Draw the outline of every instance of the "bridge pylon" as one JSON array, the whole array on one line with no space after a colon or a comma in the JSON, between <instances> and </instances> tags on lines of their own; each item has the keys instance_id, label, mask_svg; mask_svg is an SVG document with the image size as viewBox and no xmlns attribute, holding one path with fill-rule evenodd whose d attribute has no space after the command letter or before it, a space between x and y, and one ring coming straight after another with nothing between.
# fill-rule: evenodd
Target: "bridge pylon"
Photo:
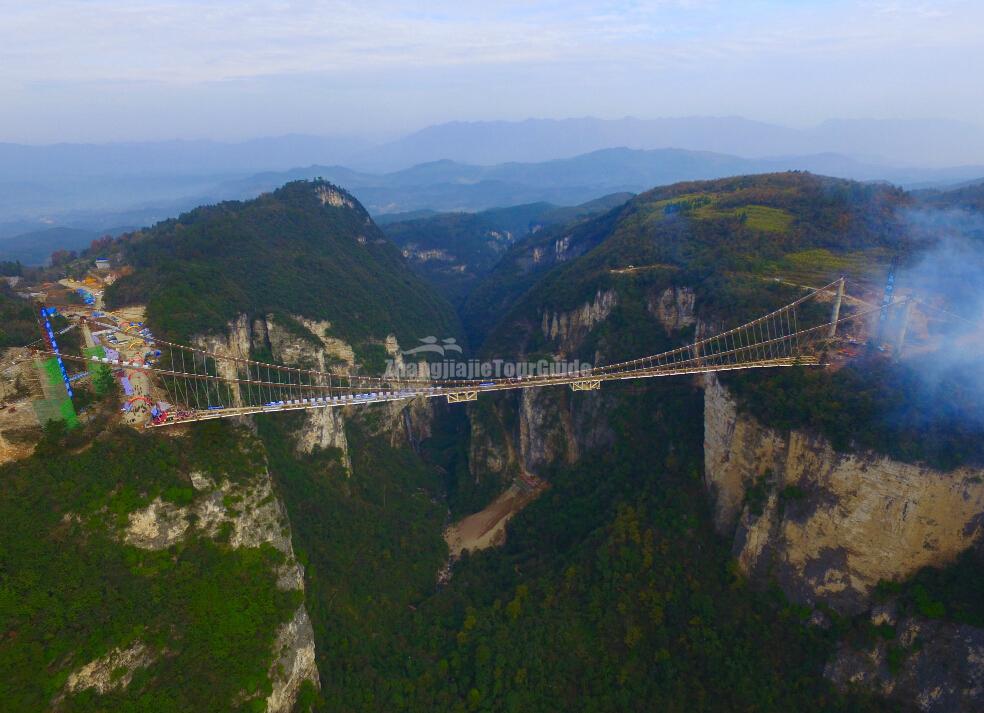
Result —
<instances>
[{"instance_id":1,"label":"bridge pylon","mask_svg":"<svg viewBox=\"0 0 984 713\"><path fill-rule=\"evenodd\" d=\"M837 289L832 309L831 316L830 327L828 337L832 339L836 336L837 325L840 317L840 312L845 290L845 278L842 276L837 283Z\"/></svg>"}]
</instances>

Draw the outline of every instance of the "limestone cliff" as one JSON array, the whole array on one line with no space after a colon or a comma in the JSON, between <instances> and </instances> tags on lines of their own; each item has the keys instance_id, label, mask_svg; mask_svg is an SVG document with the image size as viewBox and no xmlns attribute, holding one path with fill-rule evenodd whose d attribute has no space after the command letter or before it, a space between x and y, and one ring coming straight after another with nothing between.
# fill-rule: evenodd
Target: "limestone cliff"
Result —
<instances>
[{"instance_id":1,"label":"limestone cliff","mask_svg":"<svg viewBox=\"0 0 984 713\"><path fill-rule=\"evenodd\" d=\"M575 398L566 389L531 389L498 399L490 406L471 407L470 466L476 480L491 478L506 483L517 474L538 474L550 463L573 463L585 452L612 444L616 437L609 424L608 413L614 401L604 390L577 394ZM551 342L555 353L566 355L576 352L589 334L611 316L621 299L615 290L597 291L592 300L573 310L561 311L544 310L540 316L540 327L543 337ZM694 291L685 287L670 287L647 295L647 310L670 335L695 324ZM566 250L565 238L558 241L558 251ZM603 360L603 355L595 354L596 360Z\"/></svg>"},{"instance_id":2,"label":"limestone cliff","mask_svg":"<svg viewBox=\"0 0 984 713\"><path fill-rule=\"evenodd\" d=\"M216 482L201 473L189 473L189 479L196 492L192 503L180 507L157 498L144 508L130 513L127 525L119 535L126 544L143 549L163 550L192 535L223 539L232 548L255 548L268 543L285 555L278 572L277 586L284 590L304 590L303 569L295 556L285 509L276 494L269 473L264 470L240 482ZM302 602L291 619L281 626L270 654L269 674L273 689L266 702L267 713L290 713L304 681L320 684L315 659L313 630L306 608ZM125 688L137 668L149 666L163 653L138 640L128 648L112 651L104 657L89 663L67 677L66 691L73 692L88 688L104 693L115 688Z\"/></svg>"},{"instance_id":3,"label":"limestone cliff","mask_svg":"<svg viewBox=\"0 0 984 713\"><path fill-rule=\"evenodd\" d=\"M348 409L342 412L346 418L360 418L363 426L370 434L386 436L393 447L409 446L416 451L421 441L431 436L434 413L434 409L437 405L433 400L417 398L407 401L396 401L373 404L368 411L364 408ZM387 358L396 373L401 373L405 367L405 361L401 347L395 335L389 334L379 343L385 350ZM421 378L426 378L427 370L421 367L413 373L421 374Z\"/></svg>"},{"instance_id":4,"label":"limestone cliff","mask_svg":"<svg viewBox=\"0 0 984 713\"><path fill-rule=\"evenodd\" d=\"M214 354L248 360L254 349L268 350L275 359L285 364L324 371L336 369L342 374L354 364L354 353L350 345L327 334L330 324L297 317L293 319L311 334L312 339L305 339L290 331L272 315L251 320L245 315L241 315L229 323L225 334L199 338L198 345ZM316 448L337 448L341 450L343 463L346 469L350 468L344 425L338 411L334 409L317 409L305 412L304 424L297 433L295 445L299 453L310 453ZM238 389L233 389L233 400L236 405L243 403ZM234 372L234 368L229 362L219 362L219 368ZM222 376L235 376L230 373Z\"/></svg>"},{"instance_id":5,"label":"limestone cliff","mask_svg":"<svg viewBox=\"0 0 984 713\"><path fill-rule=\"evenodd\" d=\"M596 418L603 399L599 392L579 395L576 406L569 392L561 389L525 389L495 401L490 407L471 408L470 462L475 479L498 478L505 484L514 475L536 475L547 465L554 463L574 463L584 450L612 442L614 436L606 424L606 419ZM555 346L555 352L564 356L574 352L592 330L610 316L618 301L615 290L598 290L592 300L573 310L563 312L544 310L541 315L540 324L543 336ZM566 245L565 238L558 242L560 252Z\"/></svg>"},{"instance_id":6,"label":"limestone cliff","mask_svg":"<svg viewBox=\"0 0 984 713\"><path fill-rule=\"evenodd\" d=\"M671 287L660 291L652 291L647 298L647 310L661 323L668 335L696 324L695 308L696 294L690 287Z\"/></svg>"},{"instance_id":7,"label":"limestone cliff","mask_svg":"<svg viewBox=\"0 0 984 713\"><path fill-rule=\"evenodd\" d=\"M286 589L304 589L303 570L293 554L286 511L274 493L268 473L262 478L243 487L226 482L217 484L196 474L191 477L201 495L189 506L181 508L156 500L144 509L132 514L124 539L131 545L164 549L194 529L213 536L227 523L232 525L229 542L234 546L256 546L267 541L288 555L277 583ZM225 335L198 338L198 345L217 354L248 360L257 351L269 353L278 363L345 376L357 368L354 347L331 335L331 323L294 316L268 315L251 320L243 314L229 324ZM431 434L432 404L423 398L409 402L395 402L363 407L313 409L303 412L303 425L293 433L292 443L299 457L323 448L339 448L345 469L352 470L344 424L347 418L360 418L373 433L388 433L393 445L415 445ZM309 680L318 683L313 629L304 604L277 634L270 672L275 687L266 702L270 713L285 713L292 709L302 684ZM389 358L400 366L404 357L394 335L388 335L382 342ZM235 502L232 511L225 505ZM233 396L240 403L240 393Z\"/></svg>"},{"instance_id":8,"label":"limestone cliff","mask_svg":"<svg viewBox=\"0 0 984 713\"><path fill-rule=\"evenodd\" d=\"M26 457L32 453L41 433L41 428L28 399L41 397L41 390L34 371L34 363L24 349L10 349L0 354L0 464Z\"/></svg>"},{"instance_id":9,"label":"limestone cliff","mask_svg":"<svg viewBox=\"0 0 984 713\"><path fill-rule=\"evenodd\" d=\"M897 622L891 617L886 623L896 627L897 635L894 641L879 641L871 647L856 650L846 643L840 646L834 658L827 665L823 674L842 690L861 689L873 691L885 696L912 703L921 711L928 713L973 713L984 709L984 630L969 626L910 618Z\"/></svg>"},{"instance_id":10,"label":"limestone cliff","mask_svg":"<svg viewBox=\"0 0 984 713\"><path fill-rule=\"evenodd\" d=\"M565 391L561 398L542 389L525 389L520 392L519 404L520 408L518 437L520 466L523 473L535 473L545 466L555 463L573 463L578 459L580 447L574 435L570 402Z\"/></svg>"},{"instance_id":11,"label":"limestone cliff","mask_svg":"<svg viewBox=\"0 0 984 713\"><path fill-rule=\"evenodd\" d=\"M545 310L541 318L541 327L544 337L554 342L560 354L570 354L591 330L610 315L617 302L617 293L613 290L599 291L591 302L587 302L577 309L564 312Z\"/></svg>"},{"instance_id":12,"label":"limestone cliff","mask_svg":"<svg viewBox=\"0 0 984 713\"><path fill-rule=\"evenodd\" d=\"M291 366L344 375L352 372L357 363L353 346L330 334L331 323L297 316L278 317L270 314L250 321L245 314L229 323L225 334L202 337L197 340L199 346L220 355L248 359L253 350L268 351L276 361ZM303 426L295 433L294 444L299 455L311 454L315 449L336 448L341 452L343 466L350 471L351 465L344 425L346 416L354 416L357 412L352 409L325 409L305 410ZM423 400L373 405L375 432L387 432L394 445L416 444L431 434L432 405ZM394 335L388 335L382 342L388 356L399 367L403 362L401 348ZM233 389L233 399L237 404L242 402L238 390ZM229 372L235 368L229 363L219 365ZM284 319L293 321L295 325L286 325ZM297 325L307 334L298 334Z\"/></svg>"},{"instance_id":13,"label":"limestone cliff","mask_svg":"<svg viewBox=\"0 0 984 713\"><path fill-rule=\"evenodd\" d=\"M979 538L984 510L984 472L964 467L948 472L892 460L874 453L838 453L821 437L805 432L779 433L738 412L734 399L713 375L707 376L705 388L705 480L712 497L716 529L734 538L734 553L744 572L756 577L774 577L792 599L805 603L824 603L847 613L861 612L878 580L902 580L927 565L944 566Z\"/></svg>"},{"instance_id":14,"label":"limestone cliff","mask_svg":"<svg viewBox=\"0 0 984 713\"><path fill-rule=\"evenodd\" d=\"M519 460L515 451L514 440L507 437L508 427L503 423L501 410L492 405L481 404L480 406L469 406L470 437L469 442L469 471L476 484L487 480L507 482L518 473Z\"/></svg>"}]
</instances>

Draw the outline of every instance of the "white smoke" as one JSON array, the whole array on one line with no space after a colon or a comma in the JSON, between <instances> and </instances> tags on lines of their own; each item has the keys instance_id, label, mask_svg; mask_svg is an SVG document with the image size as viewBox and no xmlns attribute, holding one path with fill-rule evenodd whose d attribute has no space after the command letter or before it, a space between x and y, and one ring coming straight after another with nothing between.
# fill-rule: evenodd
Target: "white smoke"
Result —
<instances>
[{"instance_id":1,"label":"white smoke","mask_svg":"<svg viewBox=\"0 0 984 713\"><path fill-rule=\"evenodd\" d=\"M907 397L934 400L927 406L932 412L958 410L968 419L984 425L984 214L962 210L919 210L907 210L901 217L904 228L920 248L897 273L896 296L910 296L915 299L904 351L904 363L918 378L921 388ZM954 399L954 404L942 403L946 399Z\"/></svg>"}]
</instances>

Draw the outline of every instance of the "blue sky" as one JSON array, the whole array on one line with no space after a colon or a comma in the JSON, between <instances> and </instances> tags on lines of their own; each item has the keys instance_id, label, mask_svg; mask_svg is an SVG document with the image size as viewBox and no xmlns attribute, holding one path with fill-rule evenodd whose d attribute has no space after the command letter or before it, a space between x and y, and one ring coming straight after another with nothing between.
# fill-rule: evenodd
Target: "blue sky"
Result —
<instances>
[{"instance_id":1,"label":"blue sky","mask_svg":"<svg viewBox=\"0 0 984 713\"><path fill-rule=\"evenodd\" d=\"M100 141L175 138L238 138L294 132L388 137L448 119L517 119L529 117L738 115L801 127L832 117L951 118L984 125L984 103L979 72L984 63L984 4L979 0L773 1L657 0L649 2L476 2L472 0L421 2L249 0L202 3L185 0L0 0L0 142Z\"/></svg>"}]
</instances>

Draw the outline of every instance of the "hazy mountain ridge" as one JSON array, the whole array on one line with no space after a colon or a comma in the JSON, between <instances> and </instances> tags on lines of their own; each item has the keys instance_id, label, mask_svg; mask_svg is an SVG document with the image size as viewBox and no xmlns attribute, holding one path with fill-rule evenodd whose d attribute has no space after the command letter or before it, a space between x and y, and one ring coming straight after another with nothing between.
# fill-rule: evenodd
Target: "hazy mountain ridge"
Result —
<instances>
[{"instance_id":1,"label":"hazy mountain ridge","mask_svg":"<svg viewBox=\"0 0 984 713\"><path fill-rule=\"evenodd\" d=\"M97 144L63 143L44 145L0 143L0 180L23 180L27 178L47 178L52 175L75 176L141 175L196 176L251 173L264 169L282 170L307 162L335 162L347 160L366 147L368 142L352 138L314 136L297 134L263 137L239 142L203 140L178 140Z\"/></svg>"},{"instance_id":2,"label":"hazy mountain ridge","mask_svg":"<svg viewBox=\"0 0 984 713\"><path fill-rule=\"evenodd\" d=\"M689 180L707 180L729 176L797 170L858 180L883 180L901 184L964 181L984 175L984 166L970 166L936 170L897 168L868 164L838 154L822 154L763 159L752 159L703 151L672 149L639 150L622 147L603 149L569 158L535 162L511 162L487 166L442 159L387 173L360 172L346 167L313 165L284 172L269 172L222 183L211 196L214 200L253 195L272 189L290 180L321 177L347 187L374 214L430 209L438 211L477 210L542 201L571 206L614 192L642 192L654 186Z\"/></svg>"},{"instance_id":3,"label":"hazy mountain ridge","mask_svg":"<svg viewBox=\"0 0 984 713\"><path fill-rule=\"evenodd\" d=\"M282 171L269 171L245 177L221 179L205 189L206 193L148 203L123 211L70 210L62 215L58 225L96 233L121 225L149 225L202 204L253 198L293 180L322 178L347 187L374 216L425 210L440 212L475 211L540 202L574 206L614 192L638 193L657 185L667 185L684 180L700 180L790 170L796 170L866 181L883 180L916 187L951 182L968 182L970 190L984 172L984 167L967 166L948 169L889 168L857 161L835 153L768 159L747 159L735 156L678 149L644 150L612 148L564 159L533 163L514 162L488 166L461 163L450 160L432 161L389 173L360 172L343 166L314 165ZM82 246L72 242L61 245L46 244L29 247L36 231L51 224L49 218L33 230L28 222L18 222L6 231L0 223L0 258L40 263L57 247L75 249ZM43 196L49 207L66 198ZM22 245L15 246L6 240L20 235ZM84 199L73 193L71 202ZM17 202L8 195L8 205Z\"/></svg>"},{"instance_id":4,"label":"hazy mountain ridge","mask_svg":"<svg viewBox=\"0 0 984 713\"><path fill-rule=\"evenodd\" d=\"M520 160L540 161L572 156L614 146L642 149L675 148L733 154L748 158L833 152L899 165L909 164L938 165L984 162L984 129L969 124L946 120L878 120L832 119L808 129L796 129L738 117L692 117L646 119L626 118L610 120L589 118L531 119L516 122L498 121L452 122L428 127L401 139L360 154L357 162L371 167L392 169L438 157L489 164Z\"/></svg>"},{"instance_id":5,"label":"hazy mountain ridge","mask_svg":"<svg viewBox=\"0 0 984 713\"><path fill-rule=\"evenodd\" d=\"M0 143L0 238L52 225L98 231L112 225L150 224L206 202L252 197L292 179L322 175L354 191L373 213L415 210L470 210L540 201L576 204L615 190L642 191L654 185L676 181L795 169L861 180L886 180L915 188L966 182L984 175L984 131L972 125L947 121L830 120L810 129L796 129L735 117L693 117L657 119L531 119L526 121L454 122L432 126L376 147L357 139L295 135L261 138L243 142L175 141L33 146ZM665 171L624 164L599 193L578 167L591 171L595 153L618 147L640 151L669 151L660 160L667 164ZM555 160L582 160L561 166L572 174L558 181ZM320 174L299 167L316 167Z\"/></svg>"},{"instance_id":6,"label":"hazy mountain ridge","mask_svg":"<svg viewBox=\"0 0 984 713\"><path fill-rule=\"evenodd\" d=\"M383 231L401 250L414 269L454 303L464 298L478 280L491 271L506 250L515 242L547 228L574 223L622 204L632 197L632 193L615 193L577 206L563 207L544 202L491 209L475 213L443 213L387 223L381 227Z\"/></svg>"}]
</instances>

